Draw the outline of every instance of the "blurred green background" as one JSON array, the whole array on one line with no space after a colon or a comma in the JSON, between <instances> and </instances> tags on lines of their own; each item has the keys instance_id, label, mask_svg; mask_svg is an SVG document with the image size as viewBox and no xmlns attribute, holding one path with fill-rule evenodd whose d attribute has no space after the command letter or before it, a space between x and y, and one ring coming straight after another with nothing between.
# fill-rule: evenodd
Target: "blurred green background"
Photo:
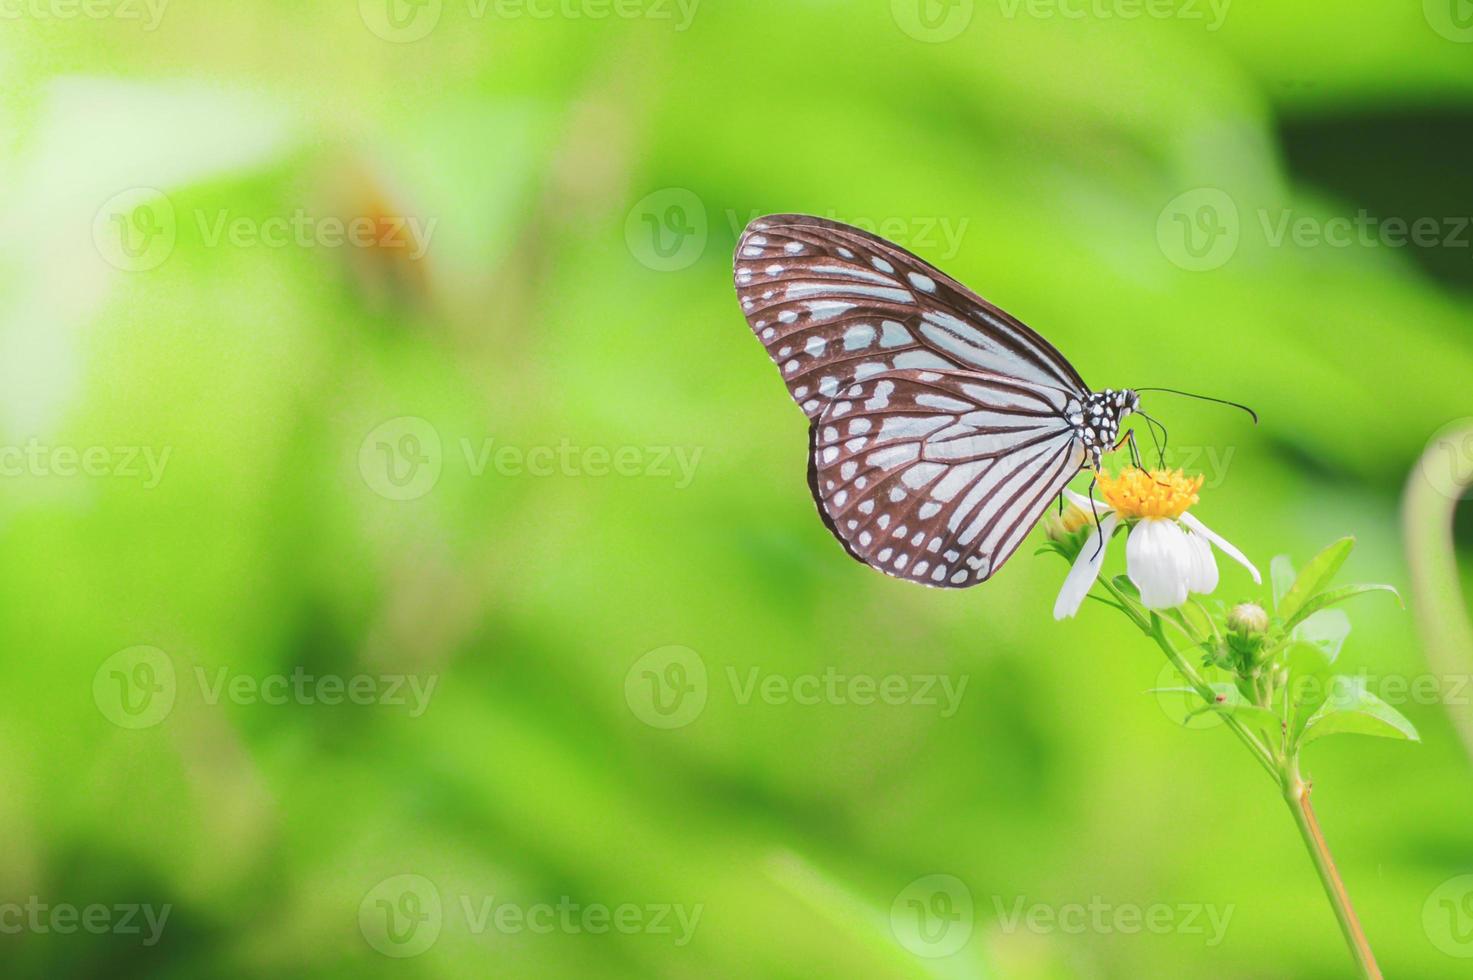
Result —
<instances>
[{"instance_id":1,"label":"blurred green background","mask_svg":"<svg viewBox=\"0 0 1473 980\"><path fill-rule=\"evenodd\" d=\"M1266 567L1276 552L1303 560L1337 535L1360 537L1346 579L1407 583L1398 500L1434 432L1473 411L1473 179L1473 12L1463 0L1373 5L1111 0L338 0L332 3L24 0L0 9L0 470L0 649L6 666L0 749L0 960L12 976L1319 978L1348 976L1351 962L1277 791L1222 729L1183 729L1148 690L1164 678L1159 653L1102 606L1059 624L1049 615L1065 566L1026 545L1001 575L974 591L930 591L878 575L847 558L817 519L805 483L806 425L742 318L731 284L731 249L745 221L767 211L805 211L879 229L1046 333L1096 387L1167 384L1251 402L1264 422L1160 394L1146 408L1171 426L1174 460L1207 476L1199 515ZM1467 977L1473 940L1473 774L1448 713L1469 711L1467 675L1441 671L1424 697L1386 695L1422 730L1422 746L1347 737L1314 745L1305 760L1328 839L1389 977ZM1382 683L1430 676L1413 615L1374 597L1356 606L1342 662ZM1240 569L1223 564L1222 599L1260 595Z\"/></svg>"}]
</instances>

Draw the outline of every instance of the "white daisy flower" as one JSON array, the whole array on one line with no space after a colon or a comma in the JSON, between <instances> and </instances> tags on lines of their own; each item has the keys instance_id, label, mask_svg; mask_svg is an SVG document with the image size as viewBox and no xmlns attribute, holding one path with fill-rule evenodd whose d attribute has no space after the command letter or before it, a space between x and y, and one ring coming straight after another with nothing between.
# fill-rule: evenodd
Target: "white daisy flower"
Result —
<instances>
[{"instance_id":1,"label":"white daisy flower","mask_svg":"<svg viewBox=\"0 0 1473 980\"><path fill-rule=\"evenodd\" d=\"M1098 578L1107 548L1099 545L1102 533L1107 546L1120 522L1126 522L1126 575L1139 591L1142 605L1151 609L1168 609L1183 605L1190 593L1207 594L1216 589L1219 578L1212 545L1244 566L1258 584L1262 576L1243 553L1186 511L1197 502L1202 476L1187 478L1179 471L1127 469L1113 478L1101 472L1096 479L1105 503L1092 505L1100 516L1099 529L1091 531L1064 582L1054 608L1055 619L1074 616ZM1093 513L1090 499L1066 490L1070 503L1085 515Z\"/></svg>"}]
</instances>

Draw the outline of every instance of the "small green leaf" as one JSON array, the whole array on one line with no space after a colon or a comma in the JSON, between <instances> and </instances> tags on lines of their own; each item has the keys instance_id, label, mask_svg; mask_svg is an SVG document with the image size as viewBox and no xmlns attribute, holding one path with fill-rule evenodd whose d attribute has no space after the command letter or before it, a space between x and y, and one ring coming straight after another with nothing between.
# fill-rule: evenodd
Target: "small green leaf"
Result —
<instances>
[{"instance_id":1,"label":"small green leaf","mask_svg":"<svg viewBox=\"0 0 1473 980\"><path fill-rule=\"evenodd\" d=\"M1320 648L1332 664L1337 657L1351 629L1350 620L1343 610L1333 609L1322 609L1303 618L1292 631L1291 639L1307 642Z\"/></svg>"},{"instance_id":2,"label":"small green leaf","mask_svg":"<svg viewBox=\"0 0 1473 980\"><path fill-rule=\"evenodd\" d=\"M1287 593L1276 604L1277 612L1287 623L1295 618L1303 606L1326 587L1349 555L1355 544L1354 537L1344 537L1328 546L1306 564Z\"/></svg>"},{"instance_id":3,"label":"small green leaf","mask_svg":"<svg viewBox=\"0 0 1473 980\"><path fill-rule=\"evenodd\" d=\"M1270 565L1270 574L1275 610L1292 586L1296 577L1296 572L1289 555L1278 555L1273 558Z\"/></svg>"},{"instance_id":4,"label":"small green leaf","mask_svg":"<svg viewBox=\"0 0 1473 980\"><path fill-rule=\"evenodd\" d=\"M1253 704L1233 684L1223 683L1209 684L1215 695L1215 700L1210 703L1204 701L1200 693L1194 687L1173 687L1153 689L1150 693L1178 693L1194 695L1200 706L1188 713L1187 720L1208 712L1233 716L1244 722L1260 726L1271 732L1278 732L1281 727L1281 720L1270 711Z\"/></svg>"},{"instance_id":5,"label":"small green leaf","mask_svg":"<svg viewBox=\"0 0 1473 980\"><path fill-rule=\"evenodd\" d=\"M1397 598L1398 604L1404 606L1398 591L1393 586L1382 584L1365 584L1346 586L1317 594L1300 607L1296 615L1285 621L1284 628L1291 631L1315 613L1352 597L1369 592L1380 591L1390 592Z\"/></svg>"},{"instance_id":6,"label":"small green leaf","mask_svg":"<svg viewBox=\"0 0 1473 980\"><path fill-rule=\"evenodd\" d=\"M1403 715L1366 689L1364 677L1336 677L1328 699L1309 721L1303 732L1301 745L1325 736L1337 734L1362 734L1388 738L1420 741L1416 728Z\"/></svg>"},{"instance_id":7,"label":"small green leaf","mask_svg":"<svg viewBox=\"0 0 1473 980\"><path fill-rule=\"evenodd\" d=\"M1319 646L1304 641L1293 641L1284 648L1280 655L1289 671L1288 690L1293 708L1294 730L1296 735L1303 730L1308 722L1327 699L1330 692L1330 681L1331 669L1330 660Z\"/></svg>"},{"instance_id":8,"label":"small green leaf","mask_svg":"<svg viewBox=\"0 0 1473 980\"><path fill-rule=\"evenodd\" d=\"M1138 601L1140 597L1139 591L1126 575L1117 575L1112 578L1112 582L1116 588L1126 595Z\"/></svg>"}]
</instances>

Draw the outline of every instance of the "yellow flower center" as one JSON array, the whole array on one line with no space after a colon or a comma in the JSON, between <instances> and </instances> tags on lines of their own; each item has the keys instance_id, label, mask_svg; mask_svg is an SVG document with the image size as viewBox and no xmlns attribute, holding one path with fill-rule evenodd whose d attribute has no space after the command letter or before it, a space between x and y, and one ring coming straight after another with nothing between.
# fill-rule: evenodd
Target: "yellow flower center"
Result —
<instances>
[{"instance_id":1,"label":"yellow flower center","mask_svg":"<svg viewBox=\"0 0 1473 980\"><path fill-rule=\"evenodd\" d=\"M1203 476L1186 477L1181 470L1146 470L1127 468L1114 478L1103 472L1097 473L1097 483L1103 497L1112 508L1123 517L1129 519L1152 518L1177 518L1198 501L1198 493L1203 482Z\"/></svg>"}]
</instances>

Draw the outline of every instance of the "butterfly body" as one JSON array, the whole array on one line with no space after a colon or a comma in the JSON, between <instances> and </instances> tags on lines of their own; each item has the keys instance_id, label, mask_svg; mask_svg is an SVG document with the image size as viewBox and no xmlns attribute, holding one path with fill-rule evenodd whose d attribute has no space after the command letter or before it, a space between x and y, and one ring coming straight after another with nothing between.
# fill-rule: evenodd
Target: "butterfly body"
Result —
<instances>
[{"instance_id":1,"label":"butterfly body","mask_svg":"<svg viewBox=\"0 0 1473 980\"><path fill-rule=\"evenodd\" d=\"M735 280L744 313L811 424L809 483L824 521L852 556L888 574L935 587L969 587L987 579L1010 557L1054 497L1085 464L1098 468L1102 454L1115 448L1121 422L1140 402L1132 390L1091 391L1062 354L1025 325L899 246L842 223L801 215L778 215L757 219L744 231L736 251Z\"/></svg>"}]
</instances>

